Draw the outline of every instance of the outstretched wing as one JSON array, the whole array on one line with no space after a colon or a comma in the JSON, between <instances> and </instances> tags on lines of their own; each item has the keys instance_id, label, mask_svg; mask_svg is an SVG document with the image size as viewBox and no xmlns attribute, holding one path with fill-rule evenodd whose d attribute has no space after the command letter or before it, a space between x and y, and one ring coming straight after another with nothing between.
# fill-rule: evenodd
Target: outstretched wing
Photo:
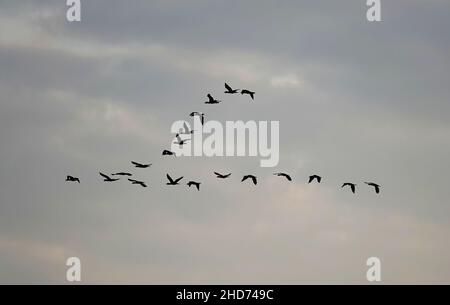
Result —
<instances>
[{"instance_id":1,"label":"outstretched wing","mask_svg":"<svg viewBox=\"0 0 450 305\"><path fill-rule=\"evenodd\" d=\"M110 180L112 179L108 176L100 172L99 174L104 178Z\"/></svg>"},{"instance_id":2,"label":"outstretched wing","mask_svg":"<svg viewBox=\"0 0 450 305\"><path fill-rule=\"evenodd\" d=\"M132 161L131 162L132 164L136 166L142 166L142 164Z\"/></svg>"},{"instance_id":3,"label":"outstretched wing","mask_svg":"<svg viewBox=\"0 0 450 305\"><path fill-rule=\"evenodd\" d=\"M173 179L171 178L169 174L166 175L166 176L170 183L174 183Z\"/></svg>"},{"instance_id":4,"label":"outstretched wing","mask_svg":"<svg viewBox=\"0 0 450 305\"><path fill-rule=\"evenodd\" d=\"M185 133L189 133L190 130L189 127L188 127L186 122L184 122L183 127L184 127L184 131Z\"/></svg>"},{"instance_id":5,"label":"outstretched wing","mask_svg":"<svg viewBox=\"0 0 450 305\"><path fill-rule=\"evenodd\" d=\"M177 183L185 177L181 177L177 179L173 182L176 183Z\"/></svg>"},{"instance_id":6,"label":"outstretched wing","mask_svg":"<svg viewBox=\"0 0 450 305\"><path fill-rule=\"evenodd\" d=\"M228 91L232 91L232 88L226 83L225 82L225 87Z\"/></svg>"},{"instance_id":7,"label":"outstretched wing","mask_svg":"<svg viewBox=\"0 0 450 305\"><path fill-rule=\"evenodd\" d=\"M254 184L257 185L257 178L255 176L251 176L251 178Z\"/></svg>"}]
</instances>

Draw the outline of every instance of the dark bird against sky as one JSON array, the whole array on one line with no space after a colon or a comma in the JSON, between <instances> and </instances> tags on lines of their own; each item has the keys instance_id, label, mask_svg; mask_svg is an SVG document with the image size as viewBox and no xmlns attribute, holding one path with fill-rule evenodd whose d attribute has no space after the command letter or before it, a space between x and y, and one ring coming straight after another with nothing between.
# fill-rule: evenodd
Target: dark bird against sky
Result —
<instances>
[{"instance_id":1,"label":"dark bird against sky","mask_svg":"<svg viewBox=\"0 0 450 305\"><path fill-rule=\"evenodd\" d=\"M143 169L148 168L153 164L143 164L136 162L132 161L131 163L134 165L135 165L136 168L141 168Z\"/></svg>"},{"instance_id":2,"label":"dark bird against sky","mask_svg":"<svg viewBox=\"0 0 450 305\"><path fill-rule=\"evenodd\" d=\"M168 173L166 176L169 182L165 184L168 185L179 185L179 182L184 178L182 177L178 178L175 180L173 180L171 176Z\"/></svg>"},{"instance_id":3,"label":"dark bird against sky","mask_svg":"<svg viewBox=\"0 0 450 305\"><path fill-rule=\"evenodd\" d=\"M105 174L104 174L100 172L99 174L104 178L104 182L114 182L119 180L121 179L116 178L118 179L114 179Z\"/></svg>"},{"instance_id":4,"label":"dark bird against sky","mask_svg":"<svg viewBox=\"0 0 450 305\"><path fill-rule=\"evenodd\" d=\"M176 156L174 152L167 150L163 150L162 155L165 156Z\"/></svg>"},{"instance_id":5,"label":"dark bird against sky","mask_svg":"<svg viewBox=\"0 0 450 305\"><path fill-rule=\"evenodd\" d=\"M80 183L80 179L72 176L67 176L66 178L66 182L76 182Z\"/></svg>"},{"instance_id":6,"label":"dark bird against sky","mask_svg":"<svg viewBox=\"0 0 450 305\"><path fill-rule=\"evenodd\" d=\"M372 182L366 182L364 183L370 186L374 187L376 194L379 194L380 192L380 187L381 189L380 185L377 184Z\"/></svg>"},{"instance_id":7,"label":"dark bird against sky","mask_svg":"<svg viewBox=\"0 0 450 305\"><path fill-rule=\"evenodd\" d=\"M211 94L208 94L207 97L208 97L208 101L205 102L205 104L217 104L221 102L222 101L213 98Z\"/></svg>"},{"instance_id":8,"label":"dark bird against sky","mask_svg":"<svg viewBox=\"0 0 450 305\"><path fill-rule=\"evenodd\" d=\"M231 85L230 87L227 83L225 83L225 87L227 91L226 91L223 93L230 94L234 94L238 93L239 89L232 89Z\"/></svg>"},{"instance_id":9,"label":"dark bird against sky","mask_svg":"<svg viewBox=\"0 0 450 305\"><path fill-rule=\"evenodd\" d=\"M241 91L242 96L243 95L246 94L250 96L252 99L253 101L254 99L255 92L245 89Z\"/></svg>"},{"instance_id":10,"label":"dark bird against sky","mask_svg":"<svg viewBox=\"0 0 450 305\"><path fill-rule=\"evenodd\" d=\"M285 177L288 181L292 181L292 180L291 176L285 173L276 173L273 175L280 177Z\"/></svg>"},{"instance_id":11,"label":"dark bird against sky","mask_svg":"<svg viewBox=\"0 0 450 305\"><path fill-rule=\"evenodd\" d=\"M188 187L195 186L199 192L200 188L200 184L202 183L191 181L190 181L187 183Z\"/></svg>"},{"instance_id":12,"label":"dark bird against sky","mask_svg":"<svg viewBox=\"0 0 450 305\"><path fill-rule=\"evenodd\" d=\"M117 173L113 173L112 176L132 176L132 175L131 173L123 172L119 172Z\"/></svg>"},{"instance_id":13,"label":"dark bird against sky","mask_svg":"<svg viewBox=\"0 0 450 305\"><path fill-rule=\"evenodd\" d=\"M344 183L342 186L342 188L346 187L350 187L353 194L354 193L355 195L356 189L356 184L352 183Z\"/></svg>"},{"instance_id":14,"label":"dark bird against sky","mask_svg":"<svg viewBox=\"0 0 450 305\"><path fill-rule=\"evenodd\" d=\"M243 182L248 179L251 179L254 185L257 185L257 177L253 175L247 175L243 177L241 181L242 182Z\"/></svg>"},{"instance_id":15,"label":"dark bird against sky","mask_svg":"<svg viewBox=\"0 0 450 305\"><path fill-rule=\"evenodd\" d=\"M231 176L231 173L227 174L224 175L217 172L214 172L214 174L215 174L217 178L224 179L225 179Z\"/></svg>"},{"instance_id":16,"label":"dark bird against sky","mask_svg":"<svg viewBox=\"0 0 450 305\"><path fill-rule=\"evenodd\" d=\"M139 185L145 188L147 187L146 183L145 182L132 179L128 179L128 182L129 180L132 184L137 185Z\"/></svg>"},{"instance_id":17,"label":"dark bird against sky","mask_svg":"<svg viewBox=\"0 0 450 305\"><path fill-rule=\"evenodd\" d=\"M309 182L308 182L309 184L313 182L315 180L319 183L321 183L322 177L321 177L317 175L313 175L309 177Z\"/></svg>"}]
</instances>

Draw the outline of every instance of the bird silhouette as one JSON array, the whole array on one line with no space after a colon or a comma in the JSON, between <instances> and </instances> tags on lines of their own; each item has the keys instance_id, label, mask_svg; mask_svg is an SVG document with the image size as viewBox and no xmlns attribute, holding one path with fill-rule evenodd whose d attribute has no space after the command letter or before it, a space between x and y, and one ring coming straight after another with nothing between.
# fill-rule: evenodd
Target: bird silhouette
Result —
<instances>
[{"instance_id":1,"label":"bird silhouette","mask_svg":"<svg viewBox=\"0 0 450 305\"><path fill-rule=\"evenodd\" d=\"M313 182L315 180L319 183L321 183L322 177L321 177L317 175L313 175L309 177L309 182L308 182L309 184Z\"/></svg>"},{"instance_id":2,"label":"bird silhouette","mask_svg":"<svg viewBox=\"0 0 450 305\"><path fill-rule=\"evenodd\" d=\"M217 100L212 97L211 94L208 94L207 97L208 97L208 101L205 102L205 104L217 104L221 102L220 100Z\"/></svg>"},{"instance_id":3,"label":"bird silhouette","mask_svg":"<svg viewBox=\"0 0 450 305\"><path fill-rule=\"evenodd\" d=\"M227 174L224 175L217 172L214 172L214 174L215 174L217 178L224 179L225 179L231 176L231 173Z\"/></svg>"},{"instance_id":4,"label":"bird silhouette","mask_svg":"<svg viewBox=\"0 0 450 305\"><path fill-rule=\"evenodd\" d=\"M121 179L116 178L118 179L113 179L108 176L107 175L100 172L99 174L104 178L104 182L114 182L119 180Z\"/></svg>"},{"instance_id":5,"label":"bird silhouette","mask_svg":"<svg viewBox=\"0 0 450 305\"><path fill-rule=\"evenodd\" d=\"M128 179L128 182L129 180L132 184L137 185L139 185L145 188L147 187L146 183L145 182L132 179Z\"/></svg>"},{"instance_id":6,"label":"bird silhouette","mask_svg":"<svg viewBox=\"0 0 450 305\"><path fill-rule=\"evenodd\" d=\"M190 181L187 183L188 187L195 186L199 192L200 188L200 184L202 183L191 181Z\"/></svg>"},{"instance_id":7,"label":"bird silhouette","mask_svg":"<svg viewBox=\"0 0 450 305\"><path fill-rule=\"evenodd\" d=\"M168 173L166 176L169 182L165 184L168 185L179 185L179 183L177 183L183 179L183 177L181 177L175 180L174 181Z\"/></svg>"},{"instance_id":8,"label":"bird silhouette","mask_svg":"<svg viewBox=\"0 0 450 305\"><path fill-rule=\"evenodd\" d=\"M185 135L192 134L194 133L194 130L190 130L190 129L186 122L184 122L183 127L183 131L182 131L179 133Z\"/></svg>"},{"instance_id":9,"label":"bird silhouette","mask_svg":"<svg viewBox=\"0 0 450 305\"><path fill-rule=\"evenodd\" d=\"M113 173L112 176L134 176L130 173L124 172L120 172L116 173Z\"/></svg>"},{"instance_id":10,"label":"bird silhouette","mask_svg":"<svg viewBox=\"0 0 450 305\"><path fill-rule=\"evenodd\" d=\"M356 184L352 183L344 183L342 186L342 188L349 186L351 189L352 193L354 193L355 195L356 189Z\"/></svg>"},{"instance_id":11,"label":"bird silhouette","mask_svg":"<svg viewBox=\"0 0 450 305\"><path fill-rule=\"evenodd\" d=\"M251 179L252 180L254 185L257 185L257 177L253 175L247 175L243 177L241 181L242 182L243 182L248 179Z\"/></svg>"},{"instance_id":12,"label":"bird silhouette","mask_svg":"<svg viewBox=\"0 0 450 305\"><path fill-rule=\"evenodd\" d=\"M205 114L200 112L192 112L190 115L191 117L198 116L200 119L202 125L204 125L204 120Z\"/></svg>"},{"instance_id":13,"label":"bird silhouette","mask_svg":"<svg viewBox=\"0 0 450 305\"><path fill-rule=\"evenodd\" d=\"M223 93L230 94L234 94L238 93L239 89L232 89L231 85L230 87L227 83L225 83L225 87L227 91L226 91Z\"/></svg>"},{"instance_id":14,"label":"bird silhouette","mask_svg":"<svg viewBox=\"0 0 450 305\"><path fill-rule=\"evenodd\" d=\"M163 150L162 155L165 156L176 156L174 152L167 150Z\"/></svg>"},{"instance_id":15,"label":"bird silhouette","mask_svg":"<svg viewBox=\"0 0 450 305\"><path fill-rule=\"evenodd\" d=\"M185 140L181 139L181 138L179 134L177 134L176 137L177 141L173 143L175 144L179 144L177 145L182 146L188 142L186 141L190 141L190 139L183 139Z\"/></svg>"},{"instance_id":16,"label":"bird silhouette","mask_svg":"<svg viewBox=\"0 0 450 305\"><path fill-rule=\"evenodd\" d=\"M253 101L254 99L255 92L250 91L250 90L245 89L241 91L242 96L243 95L246 94L250 96L252 99Z\"/></svg>"},{"instance_id":17,"label":"bird silhouette","mask_svg":"<svg viewBox=\"0 0 450 305\"><path fill-rule=\"evenodd\" d=\"M366 182L364 183L370 186L374 187L376 194L379 194L380 192L380 187L381 189L380 185L377 184L372 182Z\"/></svg>"},{"instance_id":18,"label":"bird silhouette","mask_svg":"<svg viewBox=\"0 0 450 305\"><path fill-rule=\"evenodd\" d=\"M136 162L132 161L131 163L134 165L135 165L136 168L141 168L143 169L148 168L153 164L143 164Z\"/></svg>"},{"instance_id":19,"label":"bird silhouette","mask_svg":"<svg viewBox=\"0 0 450 305\"><path fill-rule=\"evenodd\" d=\"M71 176L67 176L65 181L68 182L76 182L80 183L80 179L76 177Z\"/></svg>"},{"instance_id":20,"label":"bird silhouette","mask_svg":"<svg viewBox=\"0 0 450 305\"><path fill-rule=\"evenodd\" d=\"M285 173L276 173L273 175L280 177L285 177L288 181L292 181L292 180L291 176Z\"/></svg>"}]
</instances>

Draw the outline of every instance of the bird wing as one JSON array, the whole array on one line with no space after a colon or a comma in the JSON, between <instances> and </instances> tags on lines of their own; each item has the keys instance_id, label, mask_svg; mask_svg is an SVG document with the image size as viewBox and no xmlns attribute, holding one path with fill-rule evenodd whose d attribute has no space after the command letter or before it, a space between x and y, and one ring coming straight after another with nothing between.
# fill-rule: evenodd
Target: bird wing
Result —
<instances>
[{"instance_id":1,"label":"bird wing","mask_svg":"<svg viewBox=\"0 0 450 305\"><path fill-rule=\"evenodd\" d=\"M108 176L100 172L99 174L104 178L109 180L112 179Z\"/></svg>"},{"instance_id":2,"label":"bird wing","mask_svg":"<svg viewBox=\"0 0 450 305\"><path fill-rule=\"evenodd\" d=\"M218 177L223 177L223 175L216 172L213 173Z\"/></svg>"},{"instance_id":3,"label":"bird wing","mask_svg":"<svg viewBox=\"0 0 450 305\"><path fill-rule=\"evenodd\" d=\"M232 91L232 88L226 83L225 82L225 87L228 91Z\"/></svg>"},{"instance_id":4,"label":"bird wing","mask_svg":"<svg viewBox=\"0 0 450 305\"><path fill-rule=\"evenodd\" d=\"M129 179L127 180L133 183L137 182L138 181L133 179Z\"/></svg>"},{"instance_id":5,"label":"bird wing","mask_svg":"<svg viewBox=\"0 0 450 305\"><path fill-rule=\"evenodd\" d=\"M200 190L200 183L196 183L195 185L198 191Z\"/></svg>"},{"instance_id":6,"label":"bird wing","mask_svg":"<svg viewBox=\"0 0 450 305\"><path fill-rule=\"evenodd\" d=\"M170 183L174 183L173 179L171 178L169 174L166 175L166 176Z\"/></svg>"},{"instance_id":7,"label":"bird wing","mask_svg":"<svg viewBox=\"0 0 450 305\"><path fill-rule=\"evenodd\" d=\"M292 181L292 179L290 175L286 174L284 174L284 175L288 181Z\"/></svg>"},{"instance_id":8,"label":"bird wing","mask_svg":"<svg viewBox=\"0 0 450 305\"><path fill-rule=\"evenodd\" d=\"M183 125L185 133L189 133L189 129L190 131L189 127L188 127L186 122L185 121Z\"/></svg>"},{"instance_id":9,"label":"bird wing","mask_svg":"<svg viewBox=\"0 0 450 305\"><path fill-rule=\"evenodd\" d=\"M351 189L354 194L356 190L356 189L355 185L351 185Z\"/></svg>"},{"instance_id":10,"label":"bird wing","mask_svg":"<svg viewBox=\"0 0 450 305\"><path fill-rule=\"evenodd\" d=\"M131 163L136 166L144 166L142 164L132 161Z\"/></svg>"},{"instance_id":11,"label":"bird wing","mask_svg":"<svg viewBox=\"0 0 450 305\"><path fill-rule=\"evenodd\" d=\"M254 184L257 185L257 178L255 176L251 176L251 178Z\"/></svg>"},{"instance_id":12,"label":"bird wing","mask_svg":"<svg viewBox=\"0 0 450 305\"><path fill-rule=\"evenodd\" d=\"M181 177L177 179L173 182L175 183L179 183L178 182L183 179L183 177Z\"/></svg>"}]
</instances>

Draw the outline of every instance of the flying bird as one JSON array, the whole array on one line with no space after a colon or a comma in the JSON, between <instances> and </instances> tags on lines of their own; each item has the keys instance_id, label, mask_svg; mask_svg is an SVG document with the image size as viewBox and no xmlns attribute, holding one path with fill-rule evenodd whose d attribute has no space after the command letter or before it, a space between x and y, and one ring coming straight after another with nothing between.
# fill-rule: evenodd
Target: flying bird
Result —
<instances>
[{"instance_id":1,"label":"flying bird","mask_svg":"<svg viewBox=\"0 0 450 305\"><path fill-rule=\"evenodd\" d=\"M117 173L113 173L112 176L132 176L132 175L131 173L123 172L119 172Z\"/></svg>"},{"instance_id":2,"label":"flying bird","mask_svg":"<svg viewBox=\"0 0 450 305\"><path fill-rule=\"evenodd\" d=\"M243 177L241 181L242 182L243 182L248 179L251 179L252 180L254 185L257 185L257 177L253 175L247 175Z\"/></svg>"},{"instance_id":3,"label":"flying bird","mask_svg":"<svg viewBox=\"0 0 450 305\"><path fill-rule=\"evenodd\" d=\"M179 134L181 134L186 135L195 133L194 132L194 130L190 130L190 129L187 124L188 123L184 122L183 127L184 130Z\"/></svg>"},{"instance_id":4,"label":"flying bird","mask_svg":"<svg viewBox=\"0 0 450 305\"><path fill-rule=\"evenodd\" d=\"M285 177L288 181L292 181L292 180L291 176L285 173L276 173L273 175L280 177Z\"/></svg>"},{"instance_id":5,"label":"flying bird","mask_svg":"<svg viewBox=\"0 0 450 305\"><path fill-rule=\"evenodd\" d=\"M380 185L379 185L375 183L370 182L366 182L364 183L370 186L374 187L376 194L379 194L380 192Z\"/></svg>"},{"instance_id":6,"label":"flying bird","mask_svg":"<svg viewBox=\"0 0 450 305\"><path fill-rule=\"evenodd\" d=\"M321 177L317 175L313 175L309 177L309 182L308 182L309 184L313 182L315 180L319 183L321 183L322 177Z\"/></svg>"},{"instance_id":7,"label":"flying bird","mask_svg":"<svg viewBox=\"0 0 450 305\"><path fill-rule=\"evenodd\" d=\"M140 168L145 169L143 168L148 168L153 164L141 164L133 161L131 162L134 166L135 165L136 168Z\"/></svg>"},{"instance_id":8,"label":"flying bird","mask_svg":"<svg viewBox=\"0 0 450 305\"><path fill-rule=\"evenodd\" d=\"M175 144L179 144L178 145L182 146L188 142L186 141L190 141L190 139L183 139L185 140L181 139L181 138L179 134L176 135L177 141L173 143Z\"/></svg>"},{"instance_id":9,"label":"flying bird","mask_svg":"<svg viewBox=\"0 0 450 305\"><path fill-rule=\"evenodd\" d=\"M199 192L200 188L200 184L202 183L191 181L190 180L187 184L190 189L191 186L195 186Z\"/></svg>"},{"instance_id":10,"label":"flying bird","mask_svg":"<svg viewBox=\"0 0 450 305\"><path fill-rule=\"evenodd\" d=\"M147 187L146 183L145 182L132 179L128 179L128 182L129 180L132 184L137 185L139 185L145 188Z\"/></svg>"},{"instance_id":11,"label":"flying bird","mask_svg":"<svg viewBox=\"0 0 450 305\"><path fill-rule=\"evenodd\" d=\"M80 179L72 176L67 176L65 181L68 182L76 182L80 183Z\"/></svg>"},{"instance_id":12,"label":"flying bird","mask_svg":"<svg viewBox=\"0 0 450 305\"><path fill-rule=\"evenodd\" d=\"M356 184L352 183L344 183L342 186L342 188L349 186L351 189L352 193L354 193L355 195L356 189Z\"/></svg>"},{"instance_id":13,"label":"flying bird","mask_svg":"<svg viewBox=\"0 0 450 305\"><path fill-rule=\"evenodd\" d=\"M226 82L225 84L225 88L228 90L223 93L230 94L234 94L238 93L239 89L232 89L231 86L229 86Z\"/></svg>"},{"instance_id":14,"label":"flying bird","mask_svg":"<svg viewBox=\"0 0 450 305\"><path fill-rule=\"evenodd\" d=\"M190 115L191 117L198 116L200 119L202 125L204 125L204 119L205 115L204 113L196 112L192 112Z\"/></svg>"},{"instance_id":15,"label":"flying bird","mask_svg":"<svg viewBox=\"0 0 450 305\"><path fill-rule=\"evenodd\" d=\"M217 178L224 179L225 179L231 176L231 173L227 174L224 175L217 172L214 172L214 174L215 174Z\"/></svg>"},{"instance_id":16,"label":"flying bird","mask_svg":"<svg viewBox=\"0 0 450 305\"><path fill-rule=\"evenodd\" d=\"M168 150L163 150L162 155L165 156L176 156L175 153Z\"/></svg>"},{"instance_id":17,"label":"flying bird","mask_svg":"<svg viewBox=\"0 0 450 305\"><path fill-rule=\"evenodd\" d=\"M250 96L252 99L253 101L254 99L255 92L250 91L250 90L245 89L241 91L242 96L243 95L246 94Z\"/></svg>"},{"instance_id":18,"label":"flying bird","mask_svg":"<svg viewBox=\"0 0 450 305\"><path fill-rule=\"evenodd\" d=\"M99 174L104 178L104 182L114 182L119 180L121 179L113 179L106 175L100 172Z\"/></svg>"},{"instance_id":19,"label":"flying bird","mask_svg":"<svg viewBox=\"0 0 450 305\"><path fill-rule=\"evenodd\" d=\"M208 101L205 102L205 104L217 104L221 102L220 100L217 100L212 97L211 94L208 94L207 97L208 97Z\"/></svg>"},{"instance_id":20,"label":"flying bird","mask_svg":"<svg viewBox=\"0 0 450 305\"><path fill-rule=\"evenodd\" d=\"M179 185L179 183L177 183L183 179L183 177L181 177L175 180L174 181L168 173L166 176L169 181L169 182L165 184L167 185Z\"/></svg>"}]
</instances>

